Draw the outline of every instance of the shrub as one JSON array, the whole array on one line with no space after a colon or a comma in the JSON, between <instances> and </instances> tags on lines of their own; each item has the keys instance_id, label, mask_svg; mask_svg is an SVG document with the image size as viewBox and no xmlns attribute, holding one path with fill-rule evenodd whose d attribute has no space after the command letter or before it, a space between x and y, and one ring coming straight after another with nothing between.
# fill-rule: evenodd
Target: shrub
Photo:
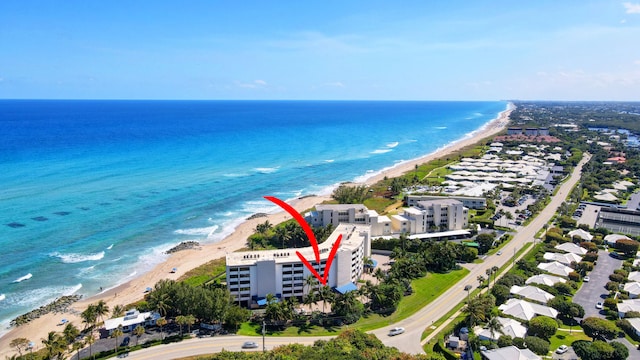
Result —
<instances>
[{"instance_id":1,"label":"shrub","mask_svg":"<svg viewBox=\"0 0 640 360\"><path fill-rule=\"evenodd\" d=\"M625 277L619 274L613 273L615 274L611 274L609 277L610 280L613 281L620 283L624 282L625 278Z\"/></svg>"},{"instance_id":2,"label":"shrub","mask_svg":"<svg viewBox=\"0 0 640 360\"><path fill-rule=\"evenodd\" d=\"M539 338L535 336L526 336L524 341L529 349L535 353L539 355L546 355L549 351L550 343L543 339Z\"/></svg>"},{"instance_id":3,"label":"shrub","mask_svg":"<svg viewBox=\"0 0 640 360\"><path fill-rule=\"evenodd\" d=\"M604 307L605 307L612 310L617 310L617 303L618 303L617 299L610 298L606 298L604 302Z\"/></svg>"},{"instance_id":4,"label":"shrub","mask_svg":"<svg viewBox=\"0 0 640 360\"><path fill-rule=\"evenodd\" d=\"M581 275L574 271L571 271L568 276L570 280L575 281L579 281L581 277L579 276Z\"/></svg>"},{"instance_id":5,"label":"shrub","mask_svg":"<svg viewBox=\"0 0 640 360\"><path fill-rule=\"evenodd\" d=\"M614 291L618 290L619 286L619 284L618 282L610 281L611 282L607 282L607 283L605 286L606 289L610 291Z\"/></svg>"}]
</instances>

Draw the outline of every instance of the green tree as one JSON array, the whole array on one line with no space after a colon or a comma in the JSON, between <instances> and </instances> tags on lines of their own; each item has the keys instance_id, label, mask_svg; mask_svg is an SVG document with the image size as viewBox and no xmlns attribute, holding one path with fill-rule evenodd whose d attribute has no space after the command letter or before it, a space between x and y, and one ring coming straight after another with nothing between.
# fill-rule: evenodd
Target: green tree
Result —
<instances>
[{"instance_id":1,"label":"green tree","mask_svg":"<svg viewBox=\"0 0 640 360\"><path fill-rule=\"evenodd\" d=\"M183 335L183 325L186 325L186 316L182 315L180 315L175 318L175 322L179 325L180 333L181 338Z\"/></svg>"},{"instance_id":2,"label":"green tree","mask_svg":"<svg viewBox=\"0 0 640 360\"><path fill-rule=\"evenodd\" d=\"M610 340L616 337L618 332L617 327L613 324L607 320L596 317L589 317L584 319L582 323L582 327L586 335L594 339L594 340L601 339L606 339Z\"/></svg>"},{"instance_id":3,"label":"green tree","mask_svg":"<svg viewBox=\"0 0 640 360\"><path fill-rule=\"evenodd\" d=\"M525 344L530 350L539 355L547 355L549 351L550 343L544 339L533 336L526 336L524 339Z\"/></svg>"},{"instance_id":4,"label":"green tree","mask_svg":"<svg viewBox=\"0 0 640 360\"><path fill-rule=\"evenodd\" d=\"M103 317L107 315L109 312L109 308L104 300L99 300L97 304L95 306L95 312L97 316L100 320L101 322L103 321Z\"/></svg>"},{"instance_id":5,"label":"green tree","mask_svg":"<svg viewBox=\"0 0 640 360\"><path fill-rule=\"evenodd\" d=\"M163 317L160 317L160 318L156 320L156 325L160 327L161 333L161 339L164 340L164 334L163 327L167 324L167 320Z\"/></svg>"},{"instance_id":6,"label":"green tree","mask_svg":"<svg viewBox=\"0 0 640 360\"><path fill-rule=\"evenodd\" d=\"M239 306L233 305L235 306L230 306L228 310L225 315L225 319L224 320L226 325L234 329L234 331L237 331L238 326L242 323L249 320L252 312L247 309L243 308Z\"/></svg>"},{"instance_id":7,"label":"green tree","mask_svg":"<svg viewBox=\"0 0 640 360\"><path fill-rule=\"evenodd\" d=\"M9 345L9 346L14 349L18 352L20 357L22 357L22 351L27 349L29 345L29 340L25 338L17 338L12 340L11 341Z\"/></svg>"},{"instance_id":8,"label":"green tree","mask_svg":"<svg viewBox=\"0 0 640 360\"><path fill-rule=\"evenodd\" d=\"M556 332L558 328L557 320L546 316L537 316L532 319L529 322L528 334L534 336L547 340L551 338Z\"/></svg>"},{"instance_id":9,"label":"green tree","mask_svg":"<svg viewBox=\"0 0 640 360\"><path fill-rule=\"evenodd\" d=\"M491 317L487 322L485 326L486 329L490 332L492 339L496 339L496 334L503 334L502 329L502 325L496 317Z\"/></svg>"},{"instance_id":10,"label":"green tree","mask_svg":"<svg viewBox=\"0 0 640 360\"><path fill-rule=\"evenodd\" d=\"M63 336L51 330L48 334L46 339L42 339L42 342L45 347L49 359L58 359L63 355L67 348L67 344Z\"/></svg>"},{"instance_id":11,"label":"green tree","mask_svg":"<svg viewBox=\"0 0 640 360\"><path fill-rule=\"evenodd\" d=\"M124 309L123 305L115 305L112 310L112 315L111 313L112 318L116 318L121 317L124 315Z\"/></svg>"},{"instance_id":12,"label":"green tree","mask_svg":"<svg viewBox=\"0 0 640 360\"><path fill-rule=\"evenodd\" d=\"M490 294L481 294L471 299L467 305L463 308L463 312L470 316L472 325L479 321L483 322L487 320L487 316L491 313L491 309L495 306L495 298Z\"/></svg>"},{"instance_id":13,"label":"green tree","mask_svg":"<svg viewBox=\"0 0 640 360\"><path fill-rule=\"evenodd\" d=\"M122 326L118 326L118 328L114 329L111 334L111 337L115 339L115 345L116 353L118 353L119 345L119 343L118 338L124 334L122 328Z\"/></svg>"},{"instance_id":14,"label":"green tree","mask_svg":"<svg viewBox=\"0 0 640 360\"><path fill-rule=\"evenodd\" d=\"M634 256L638 251L639 246L640 248L640 243L636 241L632 240L622 239L617 241L615 246L617 250L621 251L622 252L627 256Z\"/></svg>"},{"instance_id":15,"label":"green tree","mask_svg":"<svg viewBox=\"0 0 640 360\"><path fill-rule=\"evenodd\" d=\"M492 234L494 233L484 233L477 235L476 240L479 246L478 253L480 254L484 254L488 252L491 248L492 247L495 240L495 235Z\"/></svg>"},{"instance_id":16,"label":"green tree","mask_svg":"<svg viewBox=\"0 0 640 360\"><path fill-rule=\"evenodd\" d=\"M134 328L133 333L136 337L136 347L138 344L139 338L145 333L145 329L143 326L139 325L138 325Z\"/></svg>"}]
</instances>

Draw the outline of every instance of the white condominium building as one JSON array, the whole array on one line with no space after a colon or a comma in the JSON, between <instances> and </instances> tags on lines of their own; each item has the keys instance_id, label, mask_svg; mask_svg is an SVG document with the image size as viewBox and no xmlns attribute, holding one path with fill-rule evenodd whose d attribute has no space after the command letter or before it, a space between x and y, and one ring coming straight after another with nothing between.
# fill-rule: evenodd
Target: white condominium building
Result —
<instances>
[{"instance_id":1,"label":"white condominium building","mask_svg":"<svg viewBox=\"0 0 640 360\"><path fill-rule=\"evenodd\" d=\"M405 208L402 217L409 219L410 229L409 234L418 234L430 232L434 230L440 230L445 231L466 229L468 226L468 208L464 207L462 202L452 199L440 199L432 200L418 201L415 207Z\"/></svg>"},{"instance_id":2,"label":"white condominium building","mask_svg":"<svg viewBox=\"0 0 640 360\"><path fill-rule=\"evenodd\" d=\"M371 225L371 236L377 236L390 235L392 232L392 221L386 216L381 216L374 210L370 210L365 206L361 204L321 204L315 206L316 210L305 214L305 219L311 226L318 227L324 227L330 224L335 227L343 223Z\"/></svg>"},{"instance_id":3,"label":"white condominium building","mask_svg":"<svg viewBox=\"0 0 640 360\"><path fill-rule=\"evenodd\" d=\"M280 298L301 297L308 293L310 289L305 284L305 279L313 274L304 265L296 253L297 250L312 264L320 276L324 275L326 262L331 250L339 235L342 235L340 246L332 262L326 285L336 289L345 286L353 287L363 272L365 257L371 256L370 227L366 225L340 224L325 242L318 245L320 254L320 264L316 263L313 247L290 249L240 252L226 254L226 274L227 286L233 299L237 302L247 306L265 304L265 298L268 293Z\"/></svg>"}]
</instances>

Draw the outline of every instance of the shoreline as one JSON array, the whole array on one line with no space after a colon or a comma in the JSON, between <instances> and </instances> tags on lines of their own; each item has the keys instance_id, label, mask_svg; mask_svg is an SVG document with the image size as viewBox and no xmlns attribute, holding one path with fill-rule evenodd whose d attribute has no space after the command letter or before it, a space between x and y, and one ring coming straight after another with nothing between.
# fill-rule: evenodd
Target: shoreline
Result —
<instances>
[{"instance_id":1,"label":"shoreline","mask_svg":"<svg viewBox=\"0 0 640 360\"><path fill-rule=\"evenodd\" d=\"M153 287L159 280L166 279L176 280L185 272L213 260L223 257L228 253L236 251L246 246L246 239L254 233L253 229L259 224L268 220L273 226L291 218L288 213L282 211L265 216L246 219L234 228L229 235L219 242L202 244L198 248L181 250L170 255L167 259L150 270L124 283L87 298L83 298L69 306L70 311L59 313L49 313L18 327L13 327L0 336L0 357L11 356L13 352L8 343L15 338L26 338L35 343L35 350L42 348L40 339L46 338L49 331L62 332L62 327L58 326L63 318L82 329L83 325L79 314L90 304L103 299L111 309L116 305L126 305L141 300L147 287ZM413 170L415 165L420 165L473 144L484 138L495 135L506 128L509 120L509 115L514 108L513 103L508 103L507 108L499 113L497 117L486 123L480 128L449 144L421 157L399 163L371 174L366 174L358 178L361 184L372 185L386 177L393 178ZM301 212L331 198L329 193L325 195L309 195L286 201L297 211ZM174 268L179 270L175 273L170 272Z\"/></svg>"}]
</instances>

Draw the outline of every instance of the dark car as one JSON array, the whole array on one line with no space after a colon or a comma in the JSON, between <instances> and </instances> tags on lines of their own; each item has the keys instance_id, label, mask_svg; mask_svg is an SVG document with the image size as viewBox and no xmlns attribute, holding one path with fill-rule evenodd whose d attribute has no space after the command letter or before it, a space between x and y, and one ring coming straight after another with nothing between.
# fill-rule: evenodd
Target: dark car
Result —
<instances>
[{"instance_id":1,"label":"dark car","mask_svg":"<svg viewBox=\"0 0 640 360\"><path fill-rule=\"evenodd\" d=\"M130 337L128 336L124 338L120 346L128 346L130 342Z\"/></svg>"}]
</instances>

